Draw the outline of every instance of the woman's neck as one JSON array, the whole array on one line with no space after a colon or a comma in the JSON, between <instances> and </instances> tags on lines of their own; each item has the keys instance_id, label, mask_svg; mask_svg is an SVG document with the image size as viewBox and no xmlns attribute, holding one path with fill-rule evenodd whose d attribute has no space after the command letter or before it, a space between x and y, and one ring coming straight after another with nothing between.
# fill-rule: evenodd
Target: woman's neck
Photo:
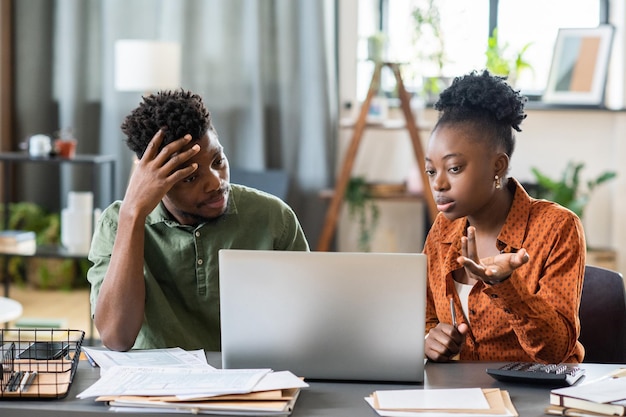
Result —
<instances>
[{"instance_id":1,"label":"woman's neck","mask_svg":"<svg viewBox=\"0 0 626 417\"><path fill-rule=\"evenodd\" d=\"M505 222L511 207L513 201L515 189L509 188L508 181L503 181L503 187L495 192L493 199L479 212L467 217L470 225L476 227L477 232L482 235L492 235L497 237Z\"/></svg>"}]
</instances>

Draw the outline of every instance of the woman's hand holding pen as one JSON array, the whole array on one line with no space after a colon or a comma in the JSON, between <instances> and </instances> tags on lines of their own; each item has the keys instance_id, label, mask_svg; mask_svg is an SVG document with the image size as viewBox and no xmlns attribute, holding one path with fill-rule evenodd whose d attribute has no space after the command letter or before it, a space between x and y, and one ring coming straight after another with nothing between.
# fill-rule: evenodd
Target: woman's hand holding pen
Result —
<instances>
[{"instance_id":1,"label":"woman's hand holding pen","mask_svg":"<svg viewBox=\"0 0 626 417\"><path fill-rule=\"evenodd\" d=\"M467 230L467 237L461 238L461 249L462 255L456 261L465 268L467 276L481 280L489 284L497 283L505 280L510 277L513 271L529 261L529 256L525 249L521 249L515 253L503 253L495 256L479 259L477 251L475 233L475 227L471 226Z\"/></svg>"},{"instance_id":2,"label":"woman's hand holding pen","mask_svg":"<svg viewBox=\"0 0 626 417\"><path fill-rule=\"evenodd\" d=\"M447 362L453 360L460 352L470 327L465 323L460 323L456 328L453 324L443 323L439 322L436 327L430 330L425 340L425 354L429 360L436 362Z\"/></svg>"}]
</instances>

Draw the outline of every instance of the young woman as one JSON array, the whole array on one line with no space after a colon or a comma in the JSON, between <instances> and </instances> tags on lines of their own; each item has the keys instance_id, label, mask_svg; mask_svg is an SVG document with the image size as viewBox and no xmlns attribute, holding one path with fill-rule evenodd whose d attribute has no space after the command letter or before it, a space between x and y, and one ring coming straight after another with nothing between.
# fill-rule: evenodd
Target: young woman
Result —
<instances>
[{"instance_id":1,"label":"young woman","mask_svg":"<svg viewBox=\"0 0 626 417\"><path fill-rule=\"evenodd\" d=\"M585 351L577 340L580 329L578 313L585 262L585 240L581 222L575 214L555 203L531 198L516 180L507 176L515 142L513 130L521 131L519 126L526 116L524 112L525 99L502 79L485 71L456 78L451 86L442 92L435 108L440 111L440 117L430 137L426 153L426 171L439 212L427 237L424 251L428 256L428 281L425 353L428 359L434 361L448 361L452 359L492 361L529 361L546 363L581 362Z\"/></svg>"}]
</instances>

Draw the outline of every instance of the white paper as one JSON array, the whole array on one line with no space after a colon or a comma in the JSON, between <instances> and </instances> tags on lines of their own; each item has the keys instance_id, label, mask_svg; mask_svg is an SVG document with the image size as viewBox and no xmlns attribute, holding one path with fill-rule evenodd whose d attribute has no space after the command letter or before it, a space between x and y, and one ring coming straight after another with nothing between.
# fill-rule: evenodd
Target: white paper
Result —
<instances>
[{"instance_id":1,"label":"white paper","mask_svg":"<svg viewBox=\"0 0 626 417\"><path fill-rule=\"evenodd\" d=\"M251 392L269 391L296 388L307 388L309 385L289 371L280 371L278 372L270 372L266 374L262 378L253 388ZM202 396L191 394L187 395L177 395L178 398L182 400L192 400L202 398Z\"/></svg>"},{"instance_id":2,"label":"white paper","mask_svg":"<svg viewBox=\"0 0 626 417\"><path fill-rule=\"evenodd\" d=\"M394 390L385 390L376 392L379 408L387 410L435 410L439 409L444 410L459 409L486 410L490 408L489 404L481 388L465 388L463 389Z\"/></svg>"},{"instance_id":3,"label":"white paper","mask_svg":"<svg viewBox=\"0 0 626 417\"><path fill-rule=\"evenodd\" d=\"M305 388L310 385L289 371L270 372L256 384L252 392L297 388Z\"/></svg>"},{"instance_id":4,"label":"white paper","mask_svg":"<svg viewBox=\"0 0 626 417\"><path fill-rule=\"evenodd\" d=\"M619 378L610 378L597 381L590 384L578 385L552 390L551 392L555 394L582 399L600 403L604 403L615 402L626 399L626 376Z\"/></svg>"},{"instance_id":5,"label":"white paper","mask_svg":"<svg viewBox=\"0 0 626 417\"><path fill-rule=\"evenodd\" d=\"M444 411L440 412L430 412L408 411L401 411L379 410L375 409L373 399L370 397L365 397L365 401L381 416L386 417L458 417L464 414L454 413ZM496 414L490 413L488 414L472 413L470 417L511 417L515 415L508 410L502 414Z\"/></svg>"},{"instance_id":6,"label":"white paper","mask_svg":"<svg viewBox=\"0 0 626 417\"><path fill-rule=\"evenodd\" d=\"M133 350L125 352L112 351L105 348L93 348L83 347L82 351L101 367L102 374L108 369L114 366L118 366L161 367L208 367L211 369L216 369L208 364L203 350L187 351L180 348Z\"/></svg>"},{"instance_id":7,"label":"white paper","mask_svg":"<svg viewBox=\"0 0 626 417\"><path fill-rule=\"evenodd\" d=\"M205 367L184 368L174 367L133 367L115 366L110 368L91 386L76 396L80 398L107 396L132 395L147 396L186 395L194 394L198 396L209 396L245 393L251 392L254 387L270 370L266 369L240 370L216 370Z\"/></svg>"}]
</instances>

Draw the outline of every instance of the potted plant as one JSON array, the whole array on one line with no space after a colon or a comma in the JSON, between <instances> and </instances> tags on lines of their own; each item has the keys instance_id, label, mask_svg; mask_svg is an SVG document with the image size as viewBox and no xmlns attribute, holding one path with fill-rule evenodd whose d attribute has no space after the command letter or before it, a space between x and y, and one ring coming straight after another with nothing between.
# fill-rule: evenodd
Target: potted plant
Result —
<instances>
[{"instance_id":1,"label":"potted plant","mask_svg":"<svg viewBox=\"0 0 626 417\"><path fill-rule=\"evenodd\" d=\"M87 281L83 279L90 264L88 260L66 259L51 257L32 257L13 256L4 258L2 262L8 262L8 273L15 284L24 285L27 281L43 289L55 288L68 289L87 285ZM38 205L30 202L9 203L8 229L30 230L36 232L37 245L60 245L60 214L48 212Z\"/></svg>"},{"instance_id":2,"label":"potted plant","mask_svg":"<svg viewBox=\"0 0 626 417\"><path fill-rule=\"evenodd\" d=\"M612 171L606 171L596 177L586 182L586 189L582 184L580 178L580 172L584 167L584 163L576 163L569 161L560 179L553 179L544 174L535 167L532 167L531 170L537 182L537 188L535 197L553 201L573 211L579 218L583 218L584 210L589 201L592 191L599 185L608 181L616 176L616 173Z\"/></svg>"},{"instance_id":3,"label":"potted plant","mask_svg":"<svg viewBox=\"0 0 626 417\"><path fill-rule=\"evenodd\" d=\"M586 182L586 188L580 180L580 172L584 167L584 163L575 163L570 161L559 179L553 179L544 174L536 168L531 168L537 182L534 194L535 197L553 201L569 209L577 215L582 220L585 208L588 203L593 190L598 186L614 178L617 174L612 171L606 171L594 178ZM614 250L602 248L593 248L587 247L587 264L599 266L614 270L616 267L616 255Z\"/></svg>"},{"instance_id":4,"label":"potted plant","mask_svg":"<svg viewBox=\"0 0 626 417\"><path fill-rule=\"evenodd\" d=\"M450 77L444 77L443 72L444 65L448 62L447 56L445 50L445 38L442 28L440 11L435 0L427 0L425 3L417 4L412 11L412 15L414 23L414 40L416 57L412 61L412 67L411 71L416 75L418 74L422 76L422 91L427 103L432 103L436 101L439 93L449 85L451 80Z\"/></svg>"},{"instance_id":5,"label":"potted plant","mask_svg":"<svg viewBox=\"0 0 626 417\"><path fill-rule=\"evenodd\" d=\"M506 77L509 83L514 86L521 72L525 70L533 70L531 64L525 60L524 55L532 43L527 43L518 51L513 53L509 53L509 44L505 43L504 45L500 44L498 37L498 29L494 28L491 35L488 39L487 49L485 53L486 57L486 67L492 74L504 77Z\"/></svg>"},{"instance_id":6,"label":"potted plant","mask_svg":"<svg viewBox=\"0 0 626 417\"><path fill-rule=\"evenodd\" d=\"M354 177L349 180L344 197L348 207L348 212L351 219L357 221L359 229L358 240L358 247L360 251L369 252L371 248L371 240L378 224L379 216L379 209L372 197L369 186L363 177Z\"/></svg>"},{"instance_id":7,"label":"potted plant","mask_svg":"<svg viewBox=\"0 0 626 417\"><path fill-rule=\"evenodd\" d=\"M368 55L368 59L369 59L376 63L382 62L384 58L385 50L387 39L386 33L381 32L377 32L367 37Z\"/></svg>"}]
</instances>

